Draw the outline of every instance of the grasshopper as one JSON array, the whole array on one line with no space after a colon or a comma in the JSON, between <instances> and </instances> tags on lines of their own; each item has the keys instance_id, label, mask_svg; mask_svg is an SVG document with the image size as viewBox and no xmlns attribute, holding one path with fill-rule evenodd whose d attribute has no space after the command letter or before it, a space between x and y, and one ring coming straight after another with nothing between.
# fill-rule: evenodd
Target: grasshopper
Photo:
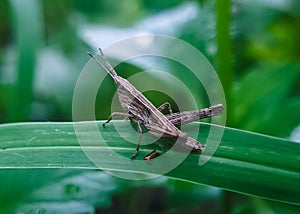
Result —
<instances>
[{"instance_id":1,"label":"grasshopper","mask_svg":"<svg viewBox=\"0 0 300 214\"><path fill-rule=\"evenodd\" d=\"M204 145L197 141L178 129L171 121L177 124L183 121L186 115L175 114L175 117L170 114L169 119L160 111L165 108L168 108L170 113L172 113L171 107L167 102L158 108L157 108L140 92L128 81L118 75L103 53L100 47L99 49L100 55L105 62L106 66L101 63L94 55L88 52L88 53L98 65L112 77L117 88L118 97L121 105L125 112L113 112L108 119L103 125L105 128L105 124L109 123L113 117L118 116L126 117L133 121L137 121L138 132L139 134L135 153L131 156L132 161L137 157L139 152L142 134L142 125L154 136L159 138L160 137L168 138L174 142L178 141L181 146L189 151L198 152L202 152L204 149ZM145 160L149 160L159 156L155 149L151 153L144 157ZM200 113L194 113L198 115Z\"/></svg>"}]
</instances>

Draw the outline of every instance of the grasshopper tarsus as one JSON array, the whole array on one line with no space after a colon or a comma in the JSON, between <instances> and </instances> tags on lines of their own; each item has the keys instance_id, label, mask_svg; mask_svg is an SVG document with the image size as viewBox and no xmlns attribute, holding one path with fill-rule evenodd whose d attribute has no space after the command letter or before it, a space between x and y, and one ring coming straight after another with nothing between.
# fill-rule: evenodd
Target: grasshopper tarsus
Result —
<instances>
[{"instance_id":1,"label":"grasshopper tarsus","mask_svg":"<svg viewBox=\"0 0 300 214\"><path fill-rule=\"evenodd\" d=\"M107 123L111 122L109 121L111 120L108 120L101 125L105 128Z\"/></svg>"},{"instance_id":2,"label":"grasshopper tarsus","mask_svg":"<svg viewBox=\"0 0 300 214\"><path fill-rule=\"evenodd\" d=\"M129 159L134 160L135 160L138 155L138 152L134 152L136 153L130 157L132 158Z\"/></svg>"},{"instance_id":3,"label":"grasshopper tarsus","mask_svg":"<svg viewBox=\"0 0 300 214\"><path fill-rule=\"evenodd\" d=\"M157 150L153 150L152 152L145 156L144 155L144 160L150 161L150 160L155 158L159 156L160 154L155 151Z\"/></svg>"},{"instance_id":4,"label":"grasshopper tarsus","mask_svg":"<svg viewBox=\"0 0 300 214\"><path fill-rule=\"evenodd\" d=\"M135 153L131 156L131 160L136 160L134 159L138 156L140 144L140 140L139 138L138 142ZM140 139L140 136L139 137Z\"/></svg>"}]
</instances>

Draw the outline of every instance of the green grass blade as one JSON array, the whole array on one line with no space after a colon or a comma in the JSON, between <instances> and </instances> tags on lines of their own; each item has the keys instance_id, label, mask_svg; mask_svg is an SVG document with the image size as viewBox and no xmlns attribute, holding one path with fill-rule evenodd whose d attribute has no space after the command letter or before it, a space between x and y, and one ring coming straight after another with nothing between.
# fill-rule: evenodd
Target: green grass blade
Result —
<instances>
[{"instance_id":1,"label":"green grass blade","mask_svg":"<svg viewBox=\"0 0 300 214\"><path fill-rule=\"evenodd\" d=\"M216 60L216 69L219 75L225 94L227 102L227 124L232 124L232 116L234 111L232 103L232 85L234 76L232 58L233 55L232 50L231 38L230 34L231 16L231 9L232 11L231 4L232 4L231 0L217 0L216 3L216 43L217 47Z\"/></svg>"},{"instance_id":2,"label":"green grass blade","mask_svg":"<svg viewBox=\"0 0 300 214\"><path fill-rule=\"evenodd\" d=\"M198 183L214 186L241 193L300 205L300 144L281 139L234 129L226 128L221 143L213 157L203 166L198 164L199 154L191 154L177 167L166 175L173 178ZM0 140L0 168L87 168L94 169L95 165L86 157L77 141L74 129L74 123L18 123L16 124L5 124L0 126L1 135ZM127 121L114 122L103 129L101 120L98 124L99 130L111 147L121 155L129 158L134 153L135 145L127 142L120 137L114 127L117 125L119 133L127 135L132 129ZM101 160L106 169L138 175L150 173L148 169L155 165L156 159L150 164L145 163L145 167L137 168L137 161L116 164L114 158L108 158ZM90 148L99 158L107 156L108 148L102 144L97 146L97 141L95 133L87 132L80 132L86 139L85 146ZM202 124L198 139L204 142L211 125ZM197 122L186 126L188 134L195 134ZM151 146L141 146L141 157L149 152ZM175 160L180 156L180 152L174 152L169 161Z\"/></svg>"},{"instance_id":3,"label":"green grass blade","mask_svg":"<svg viewBox=\"0 0 300 214\"><path fill-rule=\"evenodd\" d=\"M21 0L10 0L12 18L14 22L13 25L14 34L17 45L16 53L18 57L17 66L17 73L16 77L15 86L13 90L13 97L11 100L11 106L8 117L9 121L28 121L30 118L30 114L33 95L34 69L35 71L37 49L41 45L42 41L42 30L43 32L42 23L42 8L39 1L35 0L19 1Z\"/></svg>"}]
</instances>

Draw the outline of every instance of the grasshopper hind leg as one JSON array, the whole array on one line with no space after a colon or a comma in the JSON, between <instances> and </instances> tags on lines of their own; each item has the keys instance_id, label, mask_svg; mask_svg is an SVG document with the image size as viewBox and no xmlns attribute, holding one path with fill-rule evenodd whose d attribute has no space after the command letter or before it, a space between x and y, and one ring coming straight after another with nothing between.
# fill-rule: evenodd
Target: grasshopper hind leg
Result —
<instances>
[{"instance_id":1,"label":"grasshopper hind leg","mask_svg":"<svg viewBox=\"0 0 300 214\"><path fill-rule=\"evenodd\" d=\"M160 110L158 111L163 111L164 109L168 109L170 115L171 113L172 115L172 105L171 107L170 103L166 102L164 103L156 109Z\"/></svg>"}]
</instances>

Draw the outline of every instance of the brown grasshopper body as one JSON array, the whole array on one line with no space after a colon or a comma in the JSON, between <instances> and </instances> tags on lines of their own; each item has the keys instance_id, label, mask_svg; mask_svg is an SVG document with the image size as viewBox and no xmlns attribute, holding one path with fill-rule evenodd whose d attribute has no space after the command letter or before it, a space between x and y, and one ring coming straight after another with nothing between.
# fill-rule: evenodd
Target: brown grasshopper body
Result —
<instances>
[{"instance_id":1,"label":"brown grasshopper body","mask_svg":"<svg viewBox=\"0 0 300 214\"><path fill-rule=\"evenodd\" d=\"M179 141L180 145L190 151L194 151L199 152L203 151L204 147L201 143L185 134L173 125L166 116L161 113L150 101L129 82L125 79L117 75L116 71L113 68L104 55L101 49L99 49L102 59L105 61L107 68L96 59L95 56L89 53L89 54L95 61L99 65L112 77L117 87L118 96L121 104L126 113L114 112L109 118L103 125L103 126L111 120L113 116L124 116L129 118L129 119L137 121L138 127L139 136L138 140L135 154L130 159L134 159L138 154L141 140L142 132L141 125L145 126L150 133L156 137L163 137L168 138L174 141ZM157 156L157 153L154 151L148 155L143 158L148 160L153 158ZM182 117L177 116L177 120L174 119L175 123L178 123L178 121L182 121ZM164 106L160 107L163 108Z\"/></svg>"}]
</instances>

